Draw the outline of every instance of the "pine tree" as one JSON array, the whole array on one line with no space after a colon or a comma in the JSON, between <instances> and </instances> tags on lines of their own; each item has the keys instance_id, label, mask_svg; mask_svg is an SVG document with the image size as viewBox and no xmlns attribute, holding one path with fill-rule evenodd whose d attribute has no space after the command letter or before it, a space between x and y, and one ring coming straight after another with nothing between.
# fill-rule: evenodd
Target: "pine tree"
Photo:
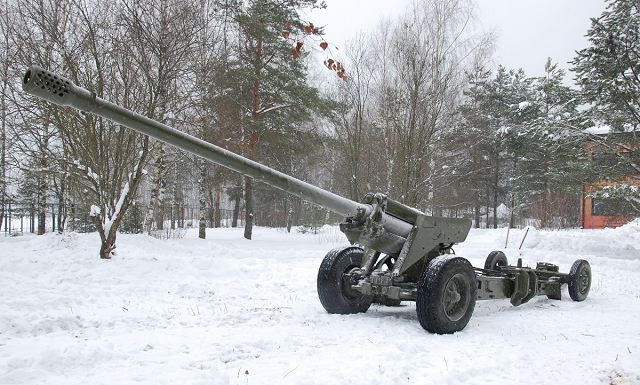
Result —
<instances>
[{"instance_id":1,"label":"pine tree","mask_svg":"<svg viewBox=\"0 0 640 385\"><path fill-rule=\"evenodd\" d=\"M531 208L533 216L541 220L541 227L550 227L553 217L566 217L571 215L571 211L562 202L568 201L565 193L574 192L580 184L581 150L582 142L579 136L566 128L566 124L573 124L577 117L577 108L579 101L574 91L563 84L564 73L550 58L546 61L544 76L527 79L526 85L529 89L526 93L528 99L513 106L514 114L514 129L509 137L517 176L514 180L513 189L523 202Z\"/></svg>"},{"instance_id":2,"label":"pine tree","mask_svg":"<svg viewBox=\"0 0 640 385\"><path fill-rule=\"evenodd\" d=\"M487 201L486 186L491 177L490 152L493 137L490 132L490 119L486 109L488 100L491 72L483 67L476 67L466 74L468 84L464 94L467 100L458 110L461 118L460 124L449 139L453 143L462 142L462 146L453 145L457 148L465 148L466 152L463 157L457 156L453 157L463 160L455 174L465 188L471 193L469 198L473 205L474 215L474 224L476 228L480 228L482 203Z\"/></svg>"},{"instance_id":3,"label":"pine tree","mask_svg":"<svg viewBox=\"0 0 640 385\"><path fill-rule=\"evenodd\" d=\"M636 131L640 129L640 3L636 0L608 0L607 8L600 17L593 19L587 35L590 46L579 51L573 63L577 83L586 102L592 103L587 116L597 123L609 125L615 131ZM608 164L604 174L594 175L594 179L607 177L618 183L613 183L608 187L616 192L604 192L605 196L623 197L635 208L636 212L640 212L640 188L634 187L640 184L640 149L636 146L628 146L625 140L619 141L589 134L588 138L598 146L605 148L617 157L616 161ZM594 170L600 168L595 163Z\"/></svg>"},{"instance_id":4,"label":"pine tree","mask_svg":"<svg viewBox=\"0 0 640 385\"><path fill-rule=\"evenodd\" d=\"M497 228L499 200L501 196L506 196L507 182L504 176L510 174L506 170L510 165L508 160L513 157L509 157L508 139L512 132L517 120L513 114L513 106L519 105L527 99L526 93L525 76L523 70L507 70L504 66L499 66L495 77L489 85L489 93L484 108L487 112L489 120L489 133L491 140L489 156L491 168L491 175L488 190L492 193L491 201L493 212L493 228ZM511 201L514 202L513 195Z\"/></svg>"},{"instance_id":5,"label":"pine tree","mask_svg":"<svg viewBox=\"0 0 640 385\"><path fill-rule=\"evenodd\" d=\"M490 226L489 209L493 212L493 228L498 226L497 207L511 197L511 203L515 202L513 198L514 178L509 179L504 176L513 174L515 160L514 149L521 146L512 140L519 137L513 134L515 126L522 117L514 114L514 110L527 99L528 88L523 70L516 71L500 66L492 78L490 72L478 67L467 75L469 84L466 92L467 102L459 109L462 119L462 141L466 142L468 164L462 166L456 174L473 193L474 209L476 227L479 227L482 206L486 207L486 226Z\"/></svg>"},{"instance_id":6,"label":"pine tree","mask_svg":"<svg viewBox=\"0 0 640 385\"><path fill-rule=\"evenodd\" d=\"M636 0L608 0L608 7L599 18L592 19L592 24L587 34L591 46L579 51L573 62L577 82L587 102L593 103L592 111L596 119L611 125L615 130L622 130L626 128L640 128L640 3Z\"/></svg>"},{"instance_id":7,"label":"pine tree","mask_svg":"<svg viewBox=\"0 0 640 385\"><path fill-rule=\"evenodd\" d=\"M261 157L260 146L265 145L269 134L287 135L309 118L312 111L317 110L322 103L317 91L306 83L306 67L300 58L305 56L303 38L294 39L294 36L314 35L322 33L311 24L303 22L299 13L302 8L311 8L321 6L317 0L293 0L285 3L273 0L251 0L245 6L231 5L237 8L235 20L239 29L237 58L229 66L228 76L234 79L235 89L240 92L228 95L238 101L247 113L241 117L243 152L245 156L255 160ZM251 239L255 208L253 179L245 177L244 195L245 201L245 238Z\"/></svg>"}]
</instances>

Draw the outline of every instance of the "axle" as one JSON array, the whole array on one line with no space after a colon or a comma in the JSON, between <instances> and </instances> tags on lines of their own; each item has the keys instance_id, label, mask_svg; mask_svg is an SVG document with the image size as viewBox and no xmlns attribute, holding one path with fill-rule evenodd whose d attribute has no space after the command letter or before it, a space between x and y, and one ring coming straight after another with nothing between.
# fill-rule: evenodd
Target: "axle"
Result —
<instances>
[{"instance_id":1,"label":"axle","mask_svg":"<svg viewBox=\"0 0 640 385\"><path fill-rule=\"evenodd\" d=\"M520 262L518 266L503 266L498 270L475 268L476 284L476 300L488 300L506 298L510 298L513 305L518 306L527 302L535 296L544 295L551 299L561 300L561 285L570 283L571 275L559 272L557 266L546 263L538 263L536 268L522 267ZM345 273L345 282L352 282L352 288L365 295L381 298L387 298L393 300L416 301L418 294L418 283L395 279L389 272L375 272L369 277L363 278L356 272Z\"/></svg>"}]
</instances>

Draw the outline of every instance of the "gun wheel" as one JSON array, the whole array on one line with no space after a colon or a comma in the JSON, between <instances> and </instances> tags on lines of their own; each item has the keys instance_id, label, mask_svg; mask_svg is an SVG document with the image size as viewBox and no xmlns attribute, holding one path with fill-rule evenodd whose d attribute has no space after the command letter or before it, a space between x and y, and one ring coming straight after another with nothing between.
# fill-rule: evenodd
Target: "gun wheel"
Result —
<instances>
[{"instance_id":1,"label":"gun wheel","mask_svg":"<svg viewBox=\"0 0 640 385\"><path fill-rule=\"evenodd\" d=\"M570 271L569 276L568 288L571 299L578 302L583 301L586 299L589 293L591 284L591 270L589 262L585 260L576 260L573 264Z\"/></svg>"},{"instance_id":2,"label":"gun wheel","mask_svg":"<svg viewBox=\"0 0 640 385\"><path fill-rule=\"evenodd\" d=\"M501 251L492 251L487 257L484 265L484 269L488 270L499 271L499 267L508 266L508 261L506 255Z\"/></svg>"},{"instance_id":3,"label":"gun wheel","mask_svg":"<svg viewBox=\"0 0 640 385\"><path fill-rule=\"evenodd\" d=\"M360 268L363 256L363 250L358 247L348 247L335 249L329 252L323 260L319 269L317 280L317 289L319 298L322 305L328 313L337 314L351 314L355 313L366 312L370 306L373 300L372 296L367 296L351 288L351 285L355 282L351 282L346 274L356 269Z\"/></svg>"},{"instance_id":4,"label":"gun wheel","mask_svg":"<svg viewBox=\"0 0 640 385\"><path fill-rule=\"evenodd\" d=\"M475 274L472 265L465 259L460 257L446 258L440 257L432 261L419 279L416 307L419 322L424 329L430 332L440 334L450 334L462 330L468 323L475 307L477 286Z\"/></svg>"}]
</instances>

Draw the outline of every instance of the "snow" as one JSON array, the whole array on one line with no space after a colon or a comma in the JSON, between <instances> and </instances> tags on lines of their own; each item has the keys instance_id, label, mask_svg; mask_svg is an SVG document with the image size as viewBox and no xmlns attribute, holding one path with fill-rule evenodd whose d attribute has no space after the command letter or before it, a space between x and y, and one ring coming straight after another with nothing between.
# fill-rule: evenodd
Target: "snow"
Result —
<instances>
[{"instance_id":1,"label":"snow","mask_svg":"<svg viewBox=\"0 0 640 385\"><path fill-rule=\"evenodd\" d=\"M511 128L508 126L500 126L502 127L498 128L497 133L498 134L502 135L506 135L510 132Z\"/></svg>"},{"instance_id":2,"label":"snow","mask_svg":"<svg viewBox=\"0 0 640 385\"><path fill-rule=\"evenodd\" d=\"M207 240L197 239L197 228L182 239L159 240L143 235L118 235L118 256L111 260L97 259L98 234L74 234L0 238L0 384L350 384L610 384L640 384L640 285L640 220L618 229L551 231L530 230L521 252L517 250L525 231L512 229L506 254L513 264L519 256L530 266L541 260L558 264L567 273L575 259L589 259L594 275L590 296L584 303L571 302L565 289L562 302L539 297L520 307L512 307L508 300L480 301L466 330L449 336L427 334L418 323L413 302L397 308L374 306L367 313L355 315L329 315L323 310L316 296L316 273L325 252L345 242L336 227L326 227L318 234L287 233L281 230L254 228L254 241L243 240L242 229L208 229ZM475 266L482 266L489 251L503 248L507 229L472 230L466 242L456 247L457 255L468 257Z\"/></svg>"},{"instance_id":3,"label":"snow","mask_svg":"<svg viewBox=\"0 0 640 385\"><path fill-rule=\"evenodd\" d=\"M101 210L98 206L94 205L91 205L90 210L90 216L92 217L96 217L100 215L101 214Z\"/></svg>"},{"instance_id":4,"label":"snow","mask_svg":"<svg viewBox=\"0 0 640 385\"><path fill-rule=\"evenodd\" d=\"M115 206L114 211L109 218L105 218L103 225L105 235L109 233L113 222L118 216L122 208L122 206L126 197L129 192L129 182L126 182L121 192L118 200Z\"/></svg>"},{"instance_id":5,"label":"snow","mask_svg":"<svg viewBox=\"0 0 640 385\"><path fill-rule=\"evenodd\" d=\"M518 108L519 110L523 110L527 108L531 105L531 103L526 101L525 101L518 103Z\"/></svg>"},{"instance_id":6,"label":"snow","mask_svg":"<svg viewBox=\"0 0 640 385\"><path fill-rule=\"evenodd\" d=\"M587 133L596 135L609 134L612 130L611 126L607 125L599 125L591 127L585 129L586 134Z\"/></svg>"},{"instance_id":7,"label":"snow","mask_svg":"<svg viewBox=\"0 0 640 385\"><path fill-rule=\"evenodd\" d=\"M94 173L90 167L87 167L86 172L88 177L93 180L97 182L98 182L98 176L95 172Z\"/></svg>"},{"instance_id":8,"label":"snow","mask_svg":"<svg viewBox=\"0 0 640 385\"><path fill-rule=\"evenodd\" d=\"M585 129L585 132L590 134L601 135L608 134L614 132L614 129L609 125L602 124L590 127ZM639 132L640 130L637 129L637 127L631 124L624 124L620 130L615 132Z\"/></svg>"},{"instance_id":9,"label":"snow","mask_svg":"<svg viewBox=\"0 0 640 385\"><path fill-rule=\"evenodd\" d=\"M497 208L497 212L498 218L505 219L509 218L511 211L509 207L508 207L503 203L501 203Z\"/></svg>"}]
</instances>

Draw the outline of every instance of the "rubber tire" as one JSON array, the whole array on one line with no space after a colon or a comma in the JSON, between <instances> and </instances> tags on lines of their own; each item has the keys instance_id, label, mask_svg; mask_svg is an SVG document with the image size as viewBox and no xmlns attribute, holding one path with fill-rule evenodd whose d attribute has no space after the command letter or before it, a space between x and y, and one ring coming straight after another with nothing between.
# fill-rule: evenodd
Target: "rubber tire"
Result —
<instances>
[{"instance_id":1,"label":"rubber tire","mask_svg":"<svg viewBox=\"0 0 640 385\"><path fill-rule=\"evenodd\" d=\"M366 312L369 308L373 300L373 296L368 296L358 293L347 293L343 288L342 274L356 267L360 267L363 256L363 250L358 247L347 247L332 250L325 256L320 266L317 278L317 289L319 298L322 305L328 313L335 314L352 314Z\"/></svg>"},{"instance_id":2,"label":"rubber tire","mask_svg":"<svg viewBox=\"0 0 640 385\"><path fill-rule=\"evenodd\" d=\"M590 290L591 282L591 270L589 262L585 260L576 260L573 264L570 271L569 276L568 288L570 296L573 301L580 302L585 300L588 296ZM579 281L581 272L583 272L585 268L588 270L588 274L589 280L586 292L582 293L580 291L580 283Z\"/></svg>"},{"instance_id":3,"label":"rubber tire","mask_svg":"<svg viewBox=\"0 0 640 385\"><path fill-rule=\"evenodd\" d=\"M506 255L501 251L492 251L487 257L485 261L484 268L485 270L489 270L498 271L497 266L508 266L508 261Z\"/></svg>"},{"instance_id":4,"label":"rubber tire","mask_svg":"<svg viewBox=\"0 0 640 385\"><path fill-rule=\"evenodd\" d=\"M429 332L439 334L451 334L463 330L469 322L475 306L477 294L477 283L474 270L469 261L461 257L444 258L438 257L432 261L422 274L418 284L416 307L417 315L421 326ZM452 321L446 316L442 301L446 285L453 276L460 273L464 274L468 280L470 287L470 300L466 313L458 321Z\"/></svg>"}]
</instances>

